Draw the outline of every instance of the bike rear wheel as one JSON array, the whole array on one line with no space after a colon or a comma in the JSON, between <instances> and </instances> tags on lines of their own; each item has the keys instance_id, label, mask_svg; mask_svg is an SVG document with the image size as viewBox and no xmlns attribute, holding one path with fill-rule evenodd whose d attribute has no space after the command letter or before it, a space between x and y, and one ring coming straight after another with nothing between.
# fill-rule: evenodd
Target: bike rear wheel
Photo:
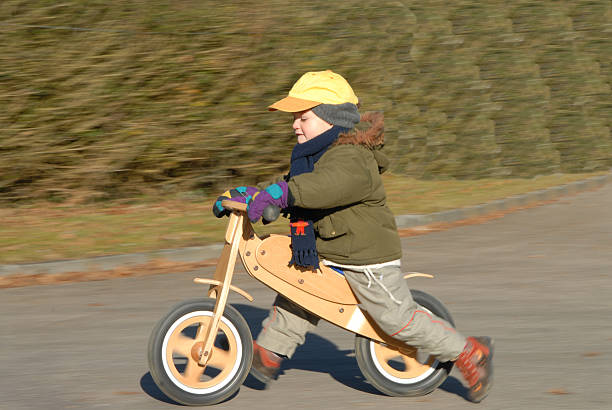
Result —
<instances>
[{"instance_id":1,"label":"bike rear wheel","mask_svg":"<svg viewBox=\"0 0 612 410\"><path fill-rule=\"evenodd\" d=\"M357 361L360 369L365 377L376 389L390 396L421 396L430 393L443 383L452 369L453 362L440 363L435 357L408 346L399 350L394 346L384 344L359 335L357 335L355 341L355 349ZM430 312L454 325L451 315L441 302L434 297L424 292L416 290L411 290L412 296L417 303Z\"/></svg>"},{"instance_id":2,"label":"bike rear wheel","mask_svg":"<svg viewBox=\"0 0 612 410\"><path fill-rule=\"evenodd\" d=\"M199 328L203 327L200 331L205 331L212 321L215 303L215 299L197 299L180 303L174 306L167 315L160 320L151 333L148 349L148 358L151 375L158 387L170 398L183 405L211 405L225 400L237 392L247 375L252 363L253 351L252 335L246 322L240 313L228 304L220 321L218 330L207 366L203 367L198 364L200 353L204 343L194 340Z\"/></svg>"}]
</instances>

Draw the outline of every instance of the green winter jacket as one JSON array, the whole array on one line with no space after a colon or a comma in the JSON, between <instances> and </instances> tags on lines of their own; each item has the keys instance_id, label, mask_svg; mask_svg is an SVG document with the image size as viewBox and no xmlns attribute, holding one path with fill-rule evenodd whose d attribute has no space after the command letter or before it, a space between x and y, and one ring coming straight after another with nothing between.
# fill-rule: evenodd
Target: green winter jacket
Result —
<instances>
[{"instance_id":1,"label":"green winter jacket","mask_svg":"<svg viewBox=\"0 0 612 410\"><path fill-rule=\"evenodd\" d=\"M384 141L382 113L367 113L362 116L362 122L370 122L370 128L364 131L354 131L347 135L341 135L336 143L326 151L316 163L312 172L298 175L289 179L288 184L293 200L292 205L311 210L317 239L317 249L320 257L340 264L363 265L382 263L401 258L401 249L394 216L386 204L386 196L381 176L388 166L388 159L379 150Z\"/></svg>"}]
</instances>

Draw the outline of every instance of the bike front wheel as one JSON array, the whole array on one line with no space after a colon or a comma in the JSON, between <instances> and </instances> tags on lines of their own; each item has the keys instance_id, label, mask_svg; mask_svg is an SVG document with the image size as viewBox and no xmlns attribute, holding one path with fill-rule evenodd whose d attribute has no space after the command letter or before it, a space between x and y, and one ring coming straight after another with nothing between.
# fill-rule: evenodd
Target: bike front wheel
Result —
<instances>
[{"instance_id":1,"label":"bike front wheel","mask_svg":"<svg viewBox=\"0 0 612 410\"><path fill-rule=\"evenodd\" d=\"M367 380L377 389L383 393L392 396L421 396L430 393L445 381L453 366L452 362L441 363L434 357L409 346L399 349L397 347L378 342L357 334L355 342L355 349L357 361L360 369ZM441 302L432 296L424 292L416 290L411 290L414 300L421 306L430 312L454 325L451 315Z\"/></svg>"},{"instance_id":2,"label":"bike front wheel","mask_svg":"<svg viewBox=\"0 0 612 410\"><path fill-rule=\"evenodd\" d=\"M196 341L196 333L204 334L212 322L215 299L197 299L180 303L174 306L167 315L158 322L151 334L148 347L148 359L151 376L161 391L176 402L186 405L212 405L225 400L237 392L247 375L252 363L253 351L252 335L246 322L240 313L230 305L226 306L221 320L209 361L205 367L199 365L199 358L204 341Z\"/></svg>"}]
</instances>

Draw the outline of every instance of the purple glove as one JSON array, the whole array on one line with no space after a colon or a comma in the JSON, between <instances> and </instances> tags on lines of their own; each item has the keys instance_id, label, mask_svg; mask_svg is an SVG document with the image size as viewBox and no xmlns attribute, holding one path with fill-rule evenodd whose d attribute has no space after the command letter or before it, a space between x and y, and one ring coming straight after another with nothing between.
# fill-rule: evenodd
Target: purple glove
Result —
<instances>
[{"instance_id":1,"label":"purple glove","mask_svg":"<svg viewBox=\"0 0 612 410\"><path fill-rule=\"evenodd\" d=\"M243 186L227 191L217 198L216 202L213 206L213 214L219 218L225 216L227 216L231 213L221 205L221 201L227 199L238 202L243 203L249 203L253 197L256 193L257 195L258 189L254 187L246 187Z\"/></svg>"},{"instance_id":2,"label":"purple glove","mask_svg":"<svg viewBox=\"0 0 612 410\"><path fill-rule=\"evenodd\" d=\"M261 218L264 210L269 205L273 205L283 209L288 207L289 190L288 185L285 181L281 181L281 182L268 186L265 190L261 191L253 196L253 198L248 207L248 216L251 221L255 222Z\"/></svg>"}]
</instances>

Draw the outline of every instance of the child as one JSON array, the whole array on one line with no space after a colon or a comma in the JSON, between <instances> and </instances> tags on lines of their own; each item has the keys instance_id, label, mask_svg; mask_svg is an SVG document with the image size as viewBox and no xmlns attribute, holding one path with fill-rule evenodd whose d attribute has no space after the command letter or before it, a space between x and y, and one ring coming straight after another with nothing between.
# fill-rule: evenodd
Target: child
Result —
<instances>
[{"instance_id":1,"label":"child","mask_svg":"<svg viewBox=\"0 0 612 410\"><path fill-rule=\"evenodd\" d=\"M385 332L395 338L436 356L440 362L454 361L468 383L470 400L478 402L485 398L492 383L492 340L487 337L464 337L445 321L419 309L412 296L400 268L401 248L393 214L386 205L386 197L380 174L388 167L388 160L380 151L384 141L382 114L371 113L360 116L357 106L358 100L351 87L342 76L328 70L306 73L294 84L287 97L271 105L269 109L292 113L297 143L292 152L289 174L258 193L256 188L248 187L248 216L254 222L260 218L265 207L271 204L290 212L293 264L317 269L319 263L343 269L346 278L361 305ZM255 343L252 375L266 384L278 375L282 358L291 358L297 346L304 342L306 333L314 328L318 321L316 316L278 295ZM364 131L353 130L360 121L370 123L370 128ZM222 210L218 202L217 214Z\"/></svg>"}]
</instances>

